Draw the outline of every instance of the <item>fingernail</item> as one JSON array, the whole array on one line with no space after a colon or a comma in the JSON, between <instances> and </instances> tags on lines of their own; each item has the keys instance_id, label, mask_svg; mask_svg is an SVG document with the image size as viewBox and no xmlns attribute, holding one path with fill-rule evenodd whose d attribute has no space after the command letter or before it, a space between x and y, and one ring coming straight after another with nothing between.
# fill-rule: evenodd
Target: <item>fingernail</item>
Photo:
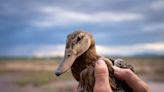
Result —
<instances>
[{"instance_id":1,"label":"fingernail","mask_svg":"<svg viewBox=\"0 0 164 92\"><path fill-rule=\"evenodd\" d=\"M97 62L96 60L96 64L100 65L104 65L106 63L102 60L98 60Z\"/></svg>"},{"instance_id":2,"label":"fingernail","mask_svg":"<svg viewBox=\"0 0 164 92\"><path fill-rule=\"evenodd\" d=\"M108 75L108 69L105 62L102 60L98 60L97 62L96 60L95 71L95 76L99 76L100 78L100 76L104 77L105 74L105 76Z\"/></svg>"}]
</instances>

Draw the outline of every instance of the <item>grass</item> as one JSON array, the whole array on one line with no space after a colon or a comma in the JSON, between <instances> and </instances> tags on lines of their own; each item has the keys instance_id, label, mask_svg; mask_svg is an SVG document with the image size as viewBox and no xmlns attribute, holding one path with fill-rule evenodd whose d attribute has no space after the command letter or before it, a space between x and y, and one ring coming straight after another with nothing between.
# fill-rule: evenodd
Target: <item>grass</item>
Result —
<instances>
[{"instance_id":1,"label":"grass","mask_svg":"<svg viewBox=\"0 0 164 92\"><path fill-rule=\"evenodd\" d=\"M36 86L44 85L45 84L56 81L63 80L69 80L73 78L70 72L68 72L64 74L59 77L55 76L53 72L41 71L37 72L28 72L18 74L21 75L21 78L15 81L15 83L21 86L25 86L29 84Z\"/></svg>"},{"instance_id":2,"label":"grass","mask_svg":"<svg viewBox=\"0 0 164 92\"><path fill-rule=\"evenodd\" d=\"M18 75L18 78L15 79L14 82L15 83L21 86L25 86L30 84L31 85L38 86L53 82L57 81L66 80L72 80L73 78L71 73L70 72L67 72L59 77L56 77L53 72L57 63L58 63L57 60L48 59L23 60L19 60L13 59L15 60L3 60L3 62L0 62L0 76L4 74L11 74L13 73ZM164 80L164 67L163 69L164 62L164 58L122 58L130 64L134 66L137 74L140 75L148 76L153 75L154 77L154 75L158 77L158 76L161 76L160 80ZM50 68L52 69L49 70L49 68ZM158 80L160 78L157 78L157 79ZM47 68L48 67L48 70Z\"/></svg>"},{"instance_id":3,"label":"grass","mask_svg":"<svg viewBox=\"0 0 164 92\"><path fill-rule=\"evenodd\" d=\"M27 61L25 60L12 60L14 61L10 60L3 60L5 61L1 61L0 64L0 75L3 74L17 72L22 72L20 71L25 72L31 71L29 72L40 71L54 71L55 68L57 64L57 61L55 60L30 60L32 61L28 60Z\"/></svg>"},{"instance_id":4,"label":"grass","mask_svg":"<svg viewBox=\"0 0 164 92\"><path fill-rule=\"evenodd\" d=\"M164 77L164 68L159 68L155 70L155 73L161 75L163 75Z\"/></svg>"},{"instance_id":5,"label":"grass","mask_svg":"<svg viewBox=\"0 0 164 92\"><path fill-rule=\"evenodd\" d=\"M23 76L22 77L22 78L17 80L16 83L22 86L24 86L28 84L32 84L32 85L36 86L47 83L54 80L54 79L51 73L49 72L30 72L32 73L27 73Z\"/></svg>"}]
</instances>

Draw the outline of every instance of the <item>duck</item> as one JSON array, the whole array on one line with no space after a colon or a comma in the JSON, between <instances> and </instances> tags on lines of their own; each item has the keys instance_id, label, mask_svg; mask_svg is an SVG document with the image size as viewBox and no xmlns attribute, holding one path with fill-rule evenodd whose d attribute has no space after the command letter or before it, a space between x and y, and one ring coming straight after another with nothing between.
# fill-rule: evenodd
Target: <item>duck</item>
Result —
<instances>
[{"instance_id":1,"label":"duck","mask_svg":"<svg viewBox=\"0 0 164 92\"><path fill-rule=\"evenodd\" d=\"M108 68L109 74L109 82L113 91L114 92L130 92L132 91L128 85L123 81L117 79L114 75L114 70L112 67L113 65L117 66L121 68L128 68L134 71L133 67L121 59L114 60L109 58L106 58L97 54L95 44L96 44L95 40L93 36L90 32L87 32L79 30L77 31L75 31L69 34L68 34L66 42L64 57L62 61L60 63L55 71L56 76L59 76L64 73L71 69L72 74L75 79L78 83L78 88L77 86L78 92L93 92L94 85L95 83L95 79L94 75L95 65L96 61L100 60L104 60Z\"/></svg>"}]
</instances>

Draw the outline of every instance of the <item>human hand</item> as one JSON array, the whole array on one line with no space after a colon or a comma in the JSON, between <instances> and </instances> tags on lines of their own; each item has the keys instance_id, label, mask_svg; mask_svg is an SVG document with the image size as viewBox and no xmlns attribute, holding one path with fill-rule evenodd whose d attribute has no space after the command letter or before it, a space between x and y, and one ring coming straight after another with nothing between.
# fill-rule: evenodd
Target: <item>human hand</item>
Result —
<instances>
[{"instance_id":1,"label":"human hand","mask_svg":"<svg viewBox=\"0 0 164 92\"><path fill-rule=\"evenodd\" d=\"M135 74L129 69L127 69L119 68L115 66L113 67L114 69L114 74L119 80L123 80L124 81L128 84L131 89L132 87L133 92L151 92L150 89L146 83L142 80Z\"/></svg>"},{"instance_id":2,"label":"human hand","mask_svg":"<svg viewBox=\"0 0 164 92\"><path fill-rule=\"evenodd\" d=\"M130 87L132 88L133 92L151 92L150 89L147 84L143 81L135 74L129 69L125 69L119 68L115 66L113 67L114 71L114 75L120 80L122 80L126 82L129 86ZM106 63L102 60L98 60L97 62L96 60L95 71L95 80L94 91L92 92L113 92L109 83L109 74L108 69ZM76 92L78 91L73 91Z\"/></svg>"},{"instance_id":3,"label":"human hand","mask_svg":"<svg viewBox=\"0 0 164 92\"><path fill-rule=\"evenodd\" d=\"M97 62L96 60L95 69L95 82L94 91L92 92L113 92L109 83L109 74L108 69L106 63L102 60L98 60Z\"/></svg>"},{"instance_id":4,"label":"human hand","mask_svg":"<svg viewBox=\"0 0 164 92\"><path fill-rule=\"evenodd\" d=\"M98 60L97 62L96 60L95 69L95 83L94 87L93 92L113 92L109 83L109 74L108 69L106 63L102 60ZM78 92L77 87L76 85L73 91L74 92Z\"/></svg>"},{"instance_id":5,"label":"human hand","mask_svg":"<svg viewBox=\"0 0 164 92\"><path fill-rule=\"evenodd\" d=\"M132 88L133 92L151 92L150 89L147 84L143 81L135 74L129 69L127 69L119 68L115 66L113 67L114 71L114 75L120 80L122 80L126 82L129 86L130 87ZM110 86L109 81L108 69L105 62L102 60L98 60L100 61L96 61L95 70L95 81L94 92L113 92Z\"/></svg>"}]
</instances>

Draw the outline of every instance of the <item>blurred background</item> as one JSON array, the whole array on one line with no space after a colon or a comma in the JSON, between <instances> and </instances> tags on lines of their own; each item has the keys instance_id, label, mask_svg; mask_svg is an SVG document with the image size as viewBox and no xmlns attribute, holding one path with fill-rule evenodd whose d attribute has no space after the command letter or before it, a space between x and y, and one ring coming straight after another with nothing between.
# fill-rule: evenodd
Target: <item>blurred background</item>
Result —
<instances>
[{"instance_id":1,"label":"blurred background","mask_svg":"<svg viewBox=\"0 0 164 92\"><path fill-rule=\"evenodd\" d=\"M54 71L57 65L63 57L66 39L66 37L69 33L79 29L90 32L93 34L96 40L96 44L97 52L101 55L115 59L117 58L121 58L134 66L137 74L141 78L150 86L153 92L159 92L164 89L164 16L164 0L0 0L0 72L0 88L1 92L72 92L74 87L77 83L73 78L70 71L59 77L54 76Z\"/></svg>"}]
</instances>

